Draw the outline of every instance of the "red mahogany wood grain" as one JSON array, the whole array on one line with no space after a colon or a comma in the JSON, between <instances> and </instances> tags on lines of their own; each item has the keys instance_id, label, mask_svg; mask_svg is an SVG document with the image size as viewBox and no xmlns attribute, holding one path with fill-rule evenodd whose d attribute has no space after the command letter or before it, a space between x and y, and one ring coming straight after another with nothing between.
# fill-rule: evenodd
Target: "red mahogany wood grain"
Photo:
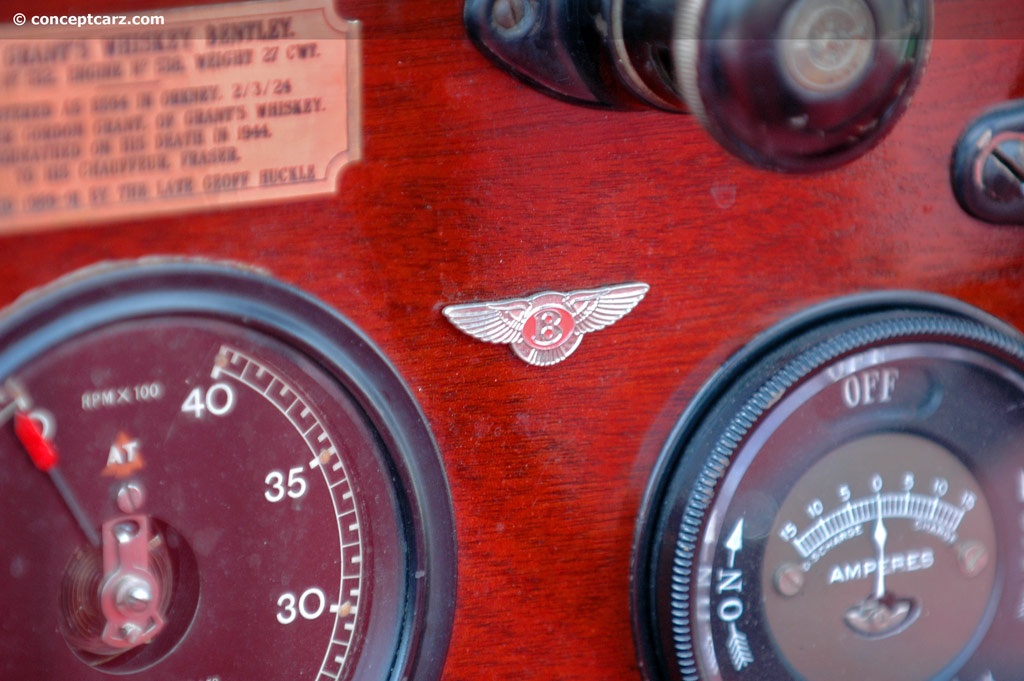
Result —
<instances>
[{"instance_id":1,"label":"red mahogany wood grain","mask_svg":"<svg viewBox=\"0 0 1024 681\"><path fill-rule=\"evenodd\" d=\"M493 67L464 37L459 1L338 0L340 14L364 22L364 160L344 172L337 197L64 229L0 239L0 302L9 303L26 290L98 260L170 254L234 260L255 265L324 299L364 329L394 362L424 409L442 451L455 506L459 548L458 607L444 678L449 681L487 679L609 681L639 679L631 636L628 587L635 517L653 461L688 399L732 351L784 316L831 297L875 289L921 289L955 296L1023 327L1024 230L981 224L963 215L949 189L947 160L965 123L986 107L1024 94L1024 6L1016 0L938 0L932 59L910 108L891 136L866 157L840 170L811 177L785 176L752 169L722 152L690 117L652 111L621 113L572 106L534 92ZM646 281L652 290L636 310L610 328L586 337L576 355L549 369L526 366L505 347L485 345L459 333L439 313L444 305L628 281ZM154 9L128 0L40 0L32 11L56 13Z\"/></svg>"}]
</instances>

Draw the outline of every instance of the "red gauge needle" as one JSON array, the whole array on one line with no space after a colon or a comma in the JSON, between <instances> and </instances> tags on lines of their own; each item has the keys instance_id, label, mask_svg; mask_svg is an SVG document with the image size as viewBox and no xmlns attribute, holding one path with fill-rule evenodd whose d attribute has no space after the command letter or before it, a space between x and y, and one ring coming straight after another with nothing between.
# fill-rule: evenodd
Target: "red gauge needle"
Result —
<instances>
[{"instance_id":1,"label":"red gauge needle","mask_svg":"<svg viewBox=\"0 0 1024 681\"><path fill-rule=\"evenodd\" d=\"M48 475L87 539L97 549L101 548L101 540L97 531L90 522L58 469L58 454L54 443L44 436L41 426L30 416L22 412L17 412L14 416L14 427L16 436L37 468Z\"/></svg>"}]
</instances>

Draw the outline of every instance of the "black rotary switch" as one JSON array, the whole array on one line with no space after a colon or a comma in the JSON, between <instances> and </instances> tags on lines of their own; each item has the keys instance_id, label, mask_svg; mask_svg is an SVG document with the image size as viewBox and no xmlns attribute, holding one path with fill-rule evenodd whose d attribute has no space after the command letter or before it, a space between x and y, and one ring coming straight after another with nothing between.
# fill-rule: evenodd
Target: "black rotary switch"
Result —
<instances>
[{"instance_id":1,"label":"black rotary switch","mask_svg":"<svg viewBox=\"0 0 1024 681\"><path fill-rule=\"evenodd\" d=\"M952 188L957 199L966 212L981 220L997 224L1024 225L1024 100L1015 100L990 109L969 124L955 147L951 165Z\"/></svg>"},{"instance_id":2,"label":"black rotary switch","mask_svg":"<svg viewBox=\"0 0 1024 681\"><path fill-rule=\"evenodd\" d=\"M695 114L716 140L734 154L758 166L781 171L808 172L833 168L859 157L883 138L906 108L922 71L929 45L932 22L932 0L601 0L467 0L466 19L470 33L482 50L514 74L544 91L581 103L627 108L643 105Z\"/></svg>"}]
</instances>

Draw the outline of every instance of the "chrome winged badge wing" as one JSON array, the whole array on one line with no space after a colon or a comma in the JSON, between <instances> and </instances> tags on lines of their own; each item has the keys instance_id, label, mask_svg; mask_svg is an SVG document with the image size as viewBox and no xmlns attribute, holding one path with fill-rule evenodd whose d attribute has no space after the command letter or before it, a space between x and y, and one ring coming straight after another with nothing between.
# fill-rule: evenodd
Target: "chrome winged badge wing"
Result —
<instances>
[{"instance_id":1,"label":"chrome winged badge wing","mask_svg":"<svg viewBox=\"0 0 1024 681\"><path fill-rule=\"evenodd\" d=\"M647 293L650 287L643 283L629 283L566 293L547 291L525 298L518 298L489 302L449 305L442 312L450 322L467 334L484 342L511 345L513 352L527 363L538 366L549 366L564 360L578 348L585 334L610 326L634 309Z\"/></svg>"}]
</instances>

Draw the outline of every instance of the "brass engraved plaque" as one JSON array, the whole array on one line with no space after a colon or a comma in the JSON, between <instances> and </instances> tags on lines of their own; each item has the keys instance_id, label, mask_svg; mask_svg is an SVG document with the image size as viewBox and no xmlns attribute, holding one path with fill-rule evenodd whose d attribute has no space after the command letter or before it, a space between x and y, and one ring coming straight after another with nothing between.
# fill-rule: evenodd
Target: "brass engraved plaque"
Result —
<instances>
[{"instance_id":1,"label":"brass engraved plaque","mask_svg":"<svg viewBox=\"0 0 1024 681\"><path fill-rule=\"evenodd\" d=\"M12 24L0 26L0 233L313 196L335 193L342 168L360 157L360 52L358 23L338 18L330 0L285 0L239 3L149 12L140 21L140 16L36 17L19 13Z\"/></svg>"}]
</instances>

